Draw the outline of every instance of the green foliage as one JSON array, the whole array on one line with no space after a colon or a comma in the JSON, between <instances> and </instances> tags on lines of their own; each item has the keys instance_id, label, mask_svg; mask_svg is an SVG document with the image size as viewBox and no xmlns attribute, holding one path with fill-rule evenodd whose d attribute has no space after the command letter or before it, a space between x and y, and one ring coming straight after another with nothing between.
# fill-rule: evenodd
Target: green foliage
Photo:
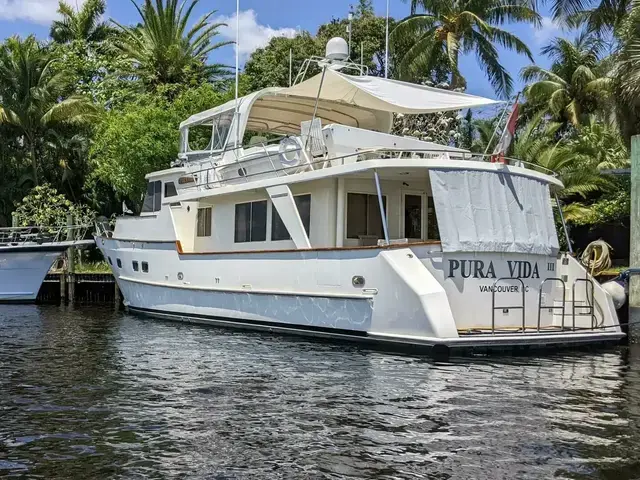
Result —
<instances>
[{"instance_id":1,"label":"green foliage","mask_svg":"<svg viewBox=\"0 0 640 480\"><path fill-rule=\"evenodd\" d=\"M452 88L466 87L466 81L459 71L459 60L460 54L474 53L498 95L509 97L513 87L513 79L500 62L496 45L524 54L533 62L533 58L528 46L515 35L498 27L509 22L522 22L540 25L541 16L531 7L531 2L520 0L509 2L498 0L486 0L482 1L466 0L458 2L447 0L411 0L411 15L400 21L392 32L392 45L398 54L398 76L402 79L413 80L423 78L442 65L446 65L451 77ZM404 48L409 38L409 48Z\"/></svg>"},{"instance_id":2,"label":"green foliage","mask_svg":"<svg viewBox=\"0 0 640 480\"><path fill-rule=\"evenodd\" d=\"M120 197L139 202L144 192L145 186L144 176L151 172L168 168L171 161L176 160L178 152L179 134L178 129L180 122L192 114L214 107L227 99L208 83L198 88L187 90L181 93L173 100L168 99L167 91L170 86L155 93L151 93L141 96L137 102L107 113L96 128L95 141L91 149L91 155L95 177L104 183L110 185Z\"/></svg>"},{"instance_id":3,"label":"green foliage","mask_svg":"<svg viewBox=\"0 0 640 480\"><path fill-rule=\"evenodd\" d=\"M212 42L222 24L209 22L216 11L210 11L190 26L190 17L200 0L190 0L179 5L177 0L144 0L143 6L139 6L132 0L141 18L141 23L136 26L125 26L115 22L119 29L120 34L116 44L121 51L130 61L130 72L142 80L146 85L155 86L162 84L187 84L195 87L205 81L216 78L226 73L224 67L218 64L207 64L208 54L215 50L232 42Z\"/></svg>"},{"instance_id":4,"label":"green foliage","mask_svg":"<svg viewBox=\"0 0 640 480\"><path fill-rule=\"evenodd\" d=\"M114 32L106 23L101 21L101 17L105 12L106 8L106 4L105 0L88 0L78 9L74 10L72 6L65 1L60 1L58 11L61 18L52 23L50 31L50 35L55 42L60 43L68 43L74 41L97 42L101 42L107 39Z\"/></svg>"},{"instance_id":5,"label":"green foliage","mask_svg":"<svg viewBox=\"0 0 640 480\"><path fill-rule=\"evenodd\" d=\"M47 184L43 184L34 188L17 206L15 212L19 226L67 226L67 214L72 215L76 224L88 225L92 223L95 215L89 208L83 205L74 204L57 192L54 188Z\"/></svg>"},{"instance_id":6,"label":"green foliage","mask_svg":"<svg viewBox=\"0 0 640 480\"><path fill-rule=\"evenodd\" d=\"M550 57L553 62L551 68L547 70L537 65L526 66L521 72L522 79L526 82L533 82L525 87L524 92L527 101L535 108L551 115L554 120L569 123L575 126L584 122L585 118L597 111L606 112L607 108L606 100L609 96L612 81L603 67L601 56L604 46L601 39L583 32L572 41L557 37L542 49L542 53Z\"/></svg>"},{"instance_id":7,"label":"green foliage","mask_svg":"<svg viewBox=\"0 0 640 480\"><path fill-rule=\"evenodd\" d=\"M573 214L568 216L568 220L577 225L623 225L628 224L630 213L631 200L630 197L630 189L623 188L606 195L589 205L579 204L575 205Z\"/></svg>"}]
</instances>

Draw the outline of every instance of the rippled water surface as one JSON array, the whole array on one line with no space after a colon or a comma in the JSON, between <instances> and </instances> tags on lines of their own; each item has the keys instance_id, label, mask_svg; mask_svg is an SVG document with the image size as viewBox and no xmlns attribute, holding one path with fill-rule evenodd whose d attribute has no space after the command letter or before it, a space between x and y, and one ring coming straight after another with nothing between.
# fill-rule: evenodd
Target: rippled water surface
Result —
<instances>
[{"instance_id":1,"label":"rippled water surface","mask_svg":"<svg viewBox=\"0 0 640 480\"><path fill-rule=\"evenodd\" d=\"M640 348L538 357L459 359L445 363L363 350L355 347L143 319L108 309L23 306L0 306L0 476L77 479L108 478L314 479L319 478L441 479L590 478L625 479L640 478Z\"/></svg>"}]
</instances>

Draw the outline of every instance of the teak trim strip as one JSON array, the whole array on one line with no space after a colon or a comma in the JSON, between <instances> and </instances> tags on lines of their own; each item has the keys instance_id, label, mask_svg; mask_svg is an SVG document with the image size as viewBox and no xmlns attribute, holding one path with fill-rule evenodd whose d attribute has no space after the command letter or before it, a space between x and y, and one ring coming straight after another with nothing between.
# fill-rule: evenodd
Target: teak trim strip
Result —
<instances>
[{"instance_id":1,"label":"teak trim strip","mask_svg":"<svg viewBox=\"0 0 640 480\"><path fill-rule=\"evenodd\" d=\"M381 246L376 245L372 246L333 247L322 247L307 249L283 249L261 250L216 251L200 252L185 252L182 247L181 243L178 239L175 243L177 252L181 255L220 255L243 254L285 253L300 252L316 252L335 251L358 250L386 250L402 248L407 248L411 246L438 245L442 243L437 240L431 240L420 242L397 244L393 244Z\"/></svg>"}]
</instances>

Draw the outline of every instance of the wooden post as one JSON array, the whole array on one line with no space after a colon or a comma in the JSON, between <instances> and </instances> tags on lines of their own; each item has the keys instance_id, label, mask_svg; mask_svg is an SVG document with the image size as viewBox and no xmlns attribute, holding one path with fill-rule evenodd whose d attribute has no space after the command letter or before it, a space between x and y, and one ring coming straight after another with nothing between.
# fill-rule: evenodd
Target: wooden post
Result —
<instances>
[{"instance_id":1,"label":"wooden post","mask_svg":"<svg viewBox=\"0 0 640 480\"><path fill-rule=\"evenodd\" d=\"M60 274L59 280L60 290L60 301L61 305L67 304L66 303L67 298L66 281L66 269L63 265L63 270Z\"/></svg>"},{"instance_id":2,"label":"wooden post","mask_svg":"<svg viewBox=\"0 0 640 480\"><path fill-rule=\"evenodd\" d=\"M114 282L114 302L116 310L118 310L120 306L121 299L121 295L117 282Z\"/></svg>"},{"instance_id":3,"label":"wooden post","mask_svg":"<svg viewBox=\"0 0 640 480\"><path fill-rule=\"evenodd\" d=\"M68 293L69 303L73 304L75 299L75 247L69 247L67 251L68 265L69 276L68 287ZM74 220L72 215L68 213L67 218L67 241L74 241Z\"/></svg>"},{"instance_id":4,"label":"wooden post","mask_svg":"<svg viewBox=\"0 0 640 480\"><path fill-rule=\"evenodd\" d=\"M640 267L640 234L640 135L634 135L631 140L631 190L630 194L631 198L630 227L630 267ZM633 307L640 307L640 276L633 275L630 277L629 294L629 305Z\"/></svg>"}]
</instances>

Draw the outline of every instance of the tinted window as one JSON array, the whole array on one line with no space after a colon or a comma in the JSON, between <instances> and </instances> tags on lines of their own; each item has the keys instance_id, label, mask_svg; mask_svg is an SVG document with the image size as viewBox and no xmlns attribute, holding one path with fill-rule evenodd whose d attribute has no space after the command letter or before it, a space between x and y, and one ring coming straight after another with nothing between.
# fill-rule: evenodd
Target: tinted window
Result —
<instances>
[{"instance_id":1,"label":"tinted window","mask_svg":"<svg viewBox=\"0 0 640 480\"><path fill-rule=\"evenodd\" d=\"M266 241L266 226L267 200L263 201L251 202L235 205L235 221L234 240L236 243Z\"/></svg>"},{"instance_id":2,"label":"tinted window","mask_svg":"<svg viewBox=\"0 0 640 480\"><path fill-rule=\"evenodd\" d=\"M294 197L295 203L307 235L310 235L310 215L311 197L310 193L305 195L299 195ZM287 240L291 239L290 235L276 208L272 204L272 235L271 237L272 241L283 240Z\"/></svg>"},{"instance_id":3,"label":"tinted window","mask_svg":"<svg viewBox=\"0 0 640 480\"><path fill-rule=\"evenodd\" d=\"M148 263L143 261L142 264L142 272L147 273L148 273L149 269Z\"/></svg>"},{"instance_id":4,"label":"tinted window","mask_svg":"<svg viewBox=\"0 0 640 480\"><path fill-rule=\"evenodd\" d=\"M144 200L142 210L140 210L144 213L151 212L160 211L161 207L161 197L162 181L155 181L153 182L148 182L147 189Z\"/></svg>"},{"instance_id":5,"label":"tinted window","mask_svg":"<svg viewBox=\"0 0 640 480\"><path fill-rule=\"evenodd\" d=\"M206 207L204 208L198 208L197 215L197 237L207 237L211 236L212 207Z\"/></svg>"},{"instance_id":6,"label":"tinted window","mask_svg":"<svg viewBox=\"0 0 640 480\"><path fill-rule=\"evenodd\" d=\"M368 235L377 236L383 238L383 232L382 219L377 195L353 193L348 193L347 198L347 238L352 238L356 239L360 236ZM385 213L387 209L386 202L386 197L382 196Z\"/></svg>"},{"instance_id":7,"label":"tinted window","mask_svg":"<svg viewBox=\"0 0 640 480\"><path fill-rule=\"evenodd\" d=\"M139 266L138 261L133 261L132 263L133 269L134 271L138 271L139 270Z\"/></svg>"},{"instance_id":8,"label":"tinted window","mask_svg":"<svg viewBox=\"0 0 640 480\"><path fill-rule=\"evenodd\" d=\"M172 197L177 195L177 191L174 182L168 182L164 184L164 194L165 198Z\"/></svg>"},{"instance_id":9,"label":"tinted window","mask_svg":"<svg viewBox=\"0 0 640 480\"><path fill-rule=\"evenodd\" d=\"M154 211L160 211L161 209L161 202L162 198L161 195L162 187L162 183L161 181L157 181L155 182L154 183Z\"/></svg>"},{"instance_id":10,"label":"tinted window","mask_svg":"<svg viewBox=\"0 0 640 480\"><path fill-rule=\"evenodd\" d=\"M120 268L122 268L122 263L120 259L118 257L117 262L117 266Z\"/></svg>"}]
</instances>

